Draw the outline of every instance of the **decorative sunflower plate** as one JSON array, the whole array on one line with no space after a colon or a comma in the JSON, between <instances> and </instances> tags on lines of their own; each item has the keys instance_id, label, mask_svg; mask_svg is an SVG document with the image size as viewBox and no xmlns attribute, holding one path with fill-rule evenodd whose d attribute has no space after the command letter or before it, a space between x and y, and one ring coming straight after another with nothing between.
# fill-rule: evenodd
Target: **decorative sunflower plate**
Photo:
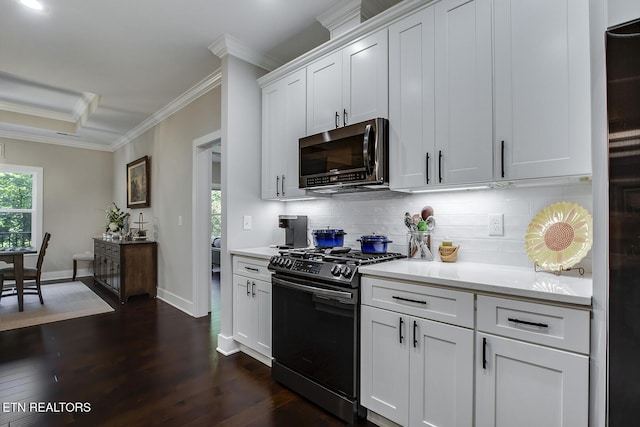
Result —
<instances>
[{"instance_id":1,"label":"decorative sunflower plate","mask_svg":"<svg viewBox=\"0 0 640 427\"><path fill-rule=\"evenodd\" d=\"M547 206L537 213L530 223L525 236L525 247L527 254L532 261L543 269L553 271L565 270L573 266L585 257L591 248L593 228L592 218L588 211L578 204L569 202L561 202Z\"/></svg>"}]
</instances>

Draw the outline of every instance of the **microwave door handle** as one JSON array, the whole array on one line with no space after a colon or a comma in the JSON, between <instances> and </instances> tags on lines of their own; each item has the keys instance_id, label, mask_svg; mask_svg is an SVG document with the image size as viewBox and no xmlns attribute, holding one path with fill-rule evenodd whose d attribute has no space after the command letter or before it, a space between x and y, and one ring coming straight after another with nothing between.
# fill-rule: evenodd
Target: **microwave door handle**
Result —
<instances>
[{"instance_id":1,"label":"microwave door handle","mask_svg":"<svg viewBox=\"0 0 640 427\"><path fill-rule=\"evenodd\" d=\"M364 136L363 141L363 150L364 166L367 174L371 174L373 169L370 160L370 149L374 147L372 145L375 137L375 133L372 125L368 124L365 128Z\"/></svg>"}]
</instances>

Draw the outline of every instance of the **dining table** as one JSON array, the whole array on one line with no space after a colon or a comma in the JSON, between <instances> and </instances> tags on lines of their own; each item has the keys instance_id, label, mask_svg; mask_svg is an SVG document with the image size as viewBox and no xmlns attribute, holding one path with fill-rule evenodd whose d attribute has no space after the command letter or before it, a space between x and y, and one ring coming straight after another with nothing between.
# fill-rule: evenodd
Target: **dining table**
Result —
<instances>
[{"instance_id":1,"label":"dining table","mask_svg":"<svg viewBox=\"0 0 640 427\"><path fill-rule=\"evenodd\" d=\"M7 248L0 248L0 260L13 265L14 267L14 271L16 291L18 300L18 307L20 312L24 311L23 298L24 272L24 255L37 253L37 250L33 247L9 247Z\"/></svg>"}]
</instances>

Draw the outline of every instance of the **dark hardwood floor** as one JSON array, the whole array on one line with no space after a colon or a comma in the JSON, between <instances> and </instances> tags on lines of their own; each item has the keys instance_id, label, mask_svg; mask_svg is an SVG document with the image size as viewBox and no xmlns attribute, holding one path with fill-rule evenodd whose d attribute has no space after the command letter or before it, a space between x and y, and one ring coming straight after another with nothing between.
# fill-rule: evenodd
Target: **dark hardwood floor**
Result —
<instances>
[{"instance_id":1,"label":"dark hardwood floor","mask_svg":"<svg viewBox=\"0 0 640 427\"><path fill-rule=\"evenodd\" d=\"M270 376L270 368L241 353L225 357L216 352L219 323L219 299L214 286L213 316L195 319L159 300L136 296L125 305L119 305L115 297L93 284L92 278L82 278L83 282L93 289L115 308L115 312L20 329L0 332L0 427L37 426L247 426L342 426L342 422L273 381ZM24 412L19 404L41 404L40 412ZM372 425L363 420L361 425Z\"/></svg>"}]
</instances>

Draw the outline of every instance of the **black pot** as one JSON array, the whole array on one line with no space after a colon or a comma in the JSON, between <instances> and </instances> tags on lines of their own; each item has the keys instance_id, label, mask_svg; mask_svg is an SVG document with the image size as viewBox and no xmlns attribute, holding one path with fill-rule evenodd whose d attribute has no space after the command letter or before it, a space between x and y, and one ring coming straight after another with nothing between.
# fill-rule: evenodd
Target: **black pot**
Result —
<instances>
[{"instance_id":1,"label":"black pot","mask_svg":"<svg viewBox=\"0 0 640 427\"><path fill-rule=\"evenodd\" d=\"M374 235L366 235L357 240L361 242L361 252L366 253L383 254L387 252L387 244L392 242L386 236Z\"/></svg>"},{"instance_id":2,"label":"black pot","mask_svg":"<svg viewBox=\"0 0 640 427\"><path fill-rule=\"evenodd\" d=\"M313 230L312 233L314 241L314 245L319 248L341 247L344 243L344 236L346 233L341 229L321 229L319 230Z\"/></svg>"}]
</instances>

